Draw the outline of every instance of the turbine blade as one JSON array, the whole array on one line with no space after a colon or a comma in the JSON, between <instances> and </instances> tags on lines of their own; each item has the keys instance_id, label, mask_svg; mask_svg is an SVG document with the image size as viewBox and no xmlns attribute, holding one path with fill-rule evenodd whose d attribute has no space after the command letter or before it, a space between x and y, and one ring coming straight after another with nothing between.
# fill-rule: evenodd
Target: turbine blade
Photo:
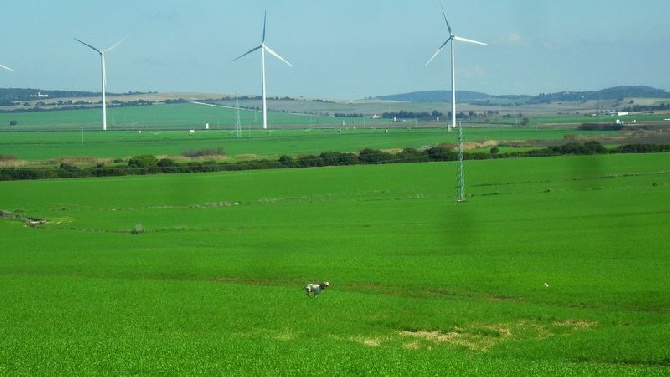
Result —
<instances>
[{"instance_id":1,"label":"turbine blade","mask_svg":"<svg viewBox=\"0 0 670 377\"><path fill-rule=\"evenodd\" d=\"M449 38L440 46L427 62L426 65L427 66L440 54L443 49L448 43L452 38Z\"/></svg>"},{"instance_id":2,"label":"turbine blade","mask_svg":"<svg viewBox=\"0 0 670 377\"><path fill-rule=\"evenodd\" d=\"M101 54L103 53L102 51L95 47L87 43L82 41L82 40L75 38L74 38L75 40L88 47Z\"/></svg>"},{"instance_id":3,"label":"turbine blade","mask_svg":"<svg viewBox=\"0 0 670 377\"><path fill-rule=\"evenodd\" d=\"M105 52L107 52L113 49L123 42L128 38L126 37L124 38L113 45L104 51Z\"/></svg>"},{"instance_id":4,"label":"turbine blade","mask_svg":"<svg viewBox=\"0 0 670 377\"><path fill-rule=\"evenodd\" d=\"M14 70L9 67L5 66L1 64L0 63L0 68L2 68L12 72L14 72Z\"/></svg>"},{"instance_id":5,"label":"turbine blade","mask_svg":"<svg viewBox=\"0 0 670 377\"><path fill-rule=\"evenodd\" d=\"M264 16L263 32L262 37L262 44L265 40L266 34L266 25L267 15L267 11L265 11Z\"/></svg>"},{"instance_id":6,"label":"turbine blade","mask_svg":"<svg viewBox=\"0 0 670 377\"><path fill-rule=\"evenodd\" d=\"M488 44L474 40L462 38L463 37L454 36L453 39L457 41L471 43L485 46Z\"/></svg>"},{"instance_id":7,"label":"turbine blade","mask_svg":"<svg viewBox=\"0 0 670 377\"><path fill-rule=\"evenodd\" d=\"M264 45L260 45L256 47L239 56L232 60L235 61L252 53L262 48L263 46Z\"/></svg>"},{"instance_id":8,"label":"turbine blade","mask_svg":"<svg viewBox=\"0 0 670 377\"><path fill-rule=\"evenodd\" d=\"M285 63L290 66L292 66L292 64L282 57L281 56L266 45L262 45L266 51L277 58Z\"/></svg>"},{"instance_id":9,"label":"turbine blade","mask_svg":"<svg viewBox=\"0 0 670 377\"><path fill-rule=\"evenodd\" d=\"M442 2L440 0L440 4L442 9L443 16L448 28L449 34L452 35L453 35L451 26L450 25L446 15L446 11L444 6Z\"/></svg>"}]
</instances>

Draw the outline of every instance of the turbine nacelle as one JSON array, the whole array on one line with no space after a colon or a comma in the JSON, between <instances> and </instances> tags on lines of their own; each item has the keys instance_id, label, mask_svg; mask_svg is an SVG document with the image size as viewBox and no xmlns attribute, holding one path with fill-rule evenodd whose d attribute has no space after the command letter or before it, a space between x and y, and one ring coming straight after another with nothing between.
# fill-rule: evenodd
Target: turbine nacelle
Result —
<instances>
[{"instance_id":1,"label":"turbine nacelle","mask_svg":"<svg viewBox=\"0 0 670 377\"><path fill-rule=\"evenodd\" d=\"M94 46L79 39L73 38L78 42L88 47L99 54L101 59L102 83L102 113L103 131L106 131L107 127L106 106L106 102L105 98L106 92L106 78L105 57L105 53L113 49L123 42L126 38L122 39L105 50L101 50Z\"/></svg>"},{"instance_id":2,"label":"turbine nacelle","mask_svg":"<svg viewBox=\"0 0 670 377\"><path fill-rule=\"evenodd\" d=\"M440 2L442 9L442 13L449 33L449 37L436 51L427 62L426 65L427 66L438 56L446 45L450 42L456 41L486 46L488 44L470 39L463 38L456 35L453 32L447 17L446 15L446 11L443 4Z\"/></svg>"},{"instance_id":3,"label":"turbine nacelle","mask_svg":"<svg viewBox=\"0 0 670 377\"><path fill-rule=\"evenodd\" d=\"M268 46L263 43L263 44L260 45L233 59L233 61L236 61L258 50L262 49L275 57L289 66L294 66L284 58L282 57Z\"/></svg>"},{"instance_id":4,"label":"turbine nacelle","mask_svg":"<svg viewBox=\"0 0 670 377\"><path fill-rule=\"evenodd\" d=\"M268 53L289 66L293 65L265 44L266 30L267 12L265 12L263 26L262 37L261 44L249 50L245 53L232 60L235 61L244 57L258 50L261 50L262 83L262 100L263 122L262 128L267 130L267 108L266 85L265 60L265 52Z\"/></svg>"},{"instance_id":5,"label":"turbine nacelle","mask_svg":"<svg viewBox=\"0 0 670 377\"><path fill-rule=\"evenodd\" d=\"M449 34L448 38L436 51L427 62L426 66L430 64L441 52L448 43L451 42L451 76L452 80L451 97L451 103L452 122L451 126L456 126L456 97L455 72L454 41L469 43L480 45L487 45L485 43L470 39L463 38L458 36L453 33L451 26L446 15L444 5L440 2L442 8L442 12Z\"/></svg>"},{"instance_id":6,"label":"turbine nacelle","mask_svg":"<svg viewBox=\"0 0 670 377\"><path fill-rule=\"evenodd\" d=\"M261 44L253 48L241 55L232 60L236 61L258 50L262 49L288 65L291 66L293 65L268 46L265 43L266 34L266 30L267 12L265 12L264 17L263 29L262 36Z\"/></svg>"},{"instance_id":7,"label":"turbine nacelle","mask_svg":"<svg viewBox=\"0 0 670 377\"><path fill-rule=\"evenodd\" d=\"M123 42L124 40L128 38L123 38L123 39L117 42L110 47L105 50L101 50L79 39L75 38L74 37L75 40L88 47L102 55L107 52L113 49Z\"/></svg>"},{"instance_id":8,"label":"turbine nacelle","mask_svg":"<svg viewBox=\"0 0 670 377\"><path fill-rule=\"evenodd\" d=\"M431 63L434 58L437 57L446 45L451 41L451 116L451 126L447 126L450 132L451 127L456 127L456 85L454 45L455 41L482 45L486 45L485 43L460 37L454 34L448 20L444 6L440 1L442 12L449 34L448 38L437 50L431 57L426 64L426 66ZM459 133L458 140L459 140L458 165L458 202L465 201L464 190L463 161L463 146L462 125L458 126Z\"/></svg>"}]
</instances>

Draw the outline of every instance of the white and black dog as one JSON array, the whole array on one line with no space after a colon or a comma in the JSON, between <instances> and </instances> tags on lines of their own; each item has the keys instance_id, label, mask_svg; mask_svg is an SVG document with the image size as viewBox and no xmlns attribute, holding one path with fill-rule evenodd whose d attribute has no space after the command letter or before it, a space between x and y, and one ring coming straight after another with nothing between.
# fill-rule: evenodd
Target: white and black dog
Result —
<instances>
[{"instance_id":1,"label":"white and black dog","mask_svg":"<svg viewBox=\"0 0 670 377\"><path fill-rule=\"evenodd\" d=\"M320 284L314 284L310 283L304 288L306 292L307 296L311 298L313 296L315 298L324 290L329 287L330 283L326 281ZM311 297L310 293L313 293Z\"/></svg>"}]
</instances>

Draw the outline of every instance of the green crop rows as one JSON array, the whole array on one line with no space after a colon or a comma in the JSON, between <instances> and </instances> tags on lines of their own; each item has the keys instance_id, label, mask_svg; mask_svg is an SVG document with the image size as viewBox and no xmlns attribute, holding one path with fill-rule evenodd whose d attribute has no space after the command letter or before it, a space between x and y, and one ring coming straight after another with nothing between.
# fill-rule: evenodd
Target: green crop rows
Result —
<instances>
[{"instance_id":1,"label":"green crop rows","mask_svg":"<svg viewBox=\"0 0 670 377\"><path fill-rule=\"evenodd\" d=\"M289 169L211 174L162 175L99 179L0 182L0 237L0 299L4 304L0 316L0 375L132 375L136 374L219 375L665 375L670 369L670 295L669 206L670 166L667 154L575 156L466 162L467 202L455 203L455 163L402 164L311 169ZM328 279L332 285L316 299L305 298L303 285ZM46 223L28 227L28 219L46 219Z\"/></svg>"},{"instance_id":2,"label":"green crop rows","mask_svg":"<svg viewBox=\"0 0 670 377\"><path fill-rule=\"evenodd\" d=\"M227 156L254 155L263 158L277 158L282 155L319 154L323 152L357 152L365 148L379 149L408 148L420 148L446 143L457 143L457 132L448 132L443 128L365 128L331 129L327 128L306 130L284 129L267 131L255 130L246 130L238 137L234 132L219 130L189 132L185 130L132 132L128 131L14 132L0 132L0 154L13 156L22 160L42 160L72 157L124 158L145 154L179 156L186 151L207 148L223 148ZM616 132L589 132L566 128L530 129L517 129L506 127L467 128L465 136L467 142L482 143L489 141L500 143L528 140L563 140L567 134L575 137L605 135L616 135Z\"/></svg>"},{"instance_id":3,"label":"green crop rows","mask_svg":"<svg viewBox=\"0 0 670 377\"><path fill-rule=\"evenodd\" d=\"M107 108L108 130L144 130L158 129L162 130L179 129L204 129L207 122L211 129L220 129L232 130L236 128L238 111L229 107L208 106L192 103L181 103L177 104L159 104L147 106L113 106ZM49 111L11 112L0 113L0 130L33 131L60 131L101 130L101 108ZM298 125L309 127L328 125L337 127L347 123L360 126L379 123L387 124L389 120L343 118L275 111L269 113L269 124L272 128L288 125ZM244 130L260 127L262 116L258 110L243 109L239 111L241 125ZM9 126L12 121L16 122L16 126Z\"/></svg>"}]
</instances>

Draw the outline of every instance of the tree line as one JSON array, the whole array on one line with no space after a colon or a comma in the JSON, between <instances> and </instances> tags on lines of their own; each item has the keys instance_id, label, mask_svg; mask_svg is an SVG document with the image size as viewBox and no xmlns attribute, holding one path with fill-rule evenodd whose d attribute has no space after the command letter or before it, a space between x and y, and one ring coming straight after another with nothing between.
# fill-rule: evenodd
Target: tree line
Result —
<instances>
[{"instance_id":1,"label":"tree line","mask_svg":"<svg viewBox=\"0 0 670 377\"><path fill-rule=\"evenodd\" d=\"M621 110L628 112L648 112L663 111L670 110L670 102L664 102L666 103L661 103L653 105L638 105L626 106Z\"/></svg>"},{"instance_id":2,"label":"tree line","mask_svg":"<svg viewBox=\"0 0 670 377\"><path fill-rule=\"evenodd\" d=\"M456 161L459 155L452 146L441 145L425 149L405 148L400 152L394 153L368 148L362 150L357 153L345 152L324 152L317 155L290 156L285 154L274 160L264 159L234 162L221 162L213 161L178 163L170 158L158 158L152 155L141 155L130 158L126 164L107 165L102 163L88 167L81 167L67 163L62 163L58 166L49 168L28 167L14 168L10 167L0 169L0 181L69 178L107 177L167 173L198 173L249 170L288 168L307 168L318 167L398 163L415 163ZM567 155L586 155L616 153L643 153L670 152L670 144L636 144L624 145L609 149L594 141L583 143L569 143L562 145L527 151L500 152L496 146L488 152L464 152L464 160L479 160L503 158L534 157L543 157Z\"/></svg>"},{"instance_id":3,"label":"tree line","mask_svg":"<svg viewBox=\"0 0 670 377\"><path fill-rule=\"evenodd\" d=\"M382 113L381 117L387 119L395 119L393 118L402 119L418 119L423 120L441 118L445 115L441 112L435 110L431 112L418 112L406 111L390 112L386 112Z\"/></svg>"}]
</instances>

